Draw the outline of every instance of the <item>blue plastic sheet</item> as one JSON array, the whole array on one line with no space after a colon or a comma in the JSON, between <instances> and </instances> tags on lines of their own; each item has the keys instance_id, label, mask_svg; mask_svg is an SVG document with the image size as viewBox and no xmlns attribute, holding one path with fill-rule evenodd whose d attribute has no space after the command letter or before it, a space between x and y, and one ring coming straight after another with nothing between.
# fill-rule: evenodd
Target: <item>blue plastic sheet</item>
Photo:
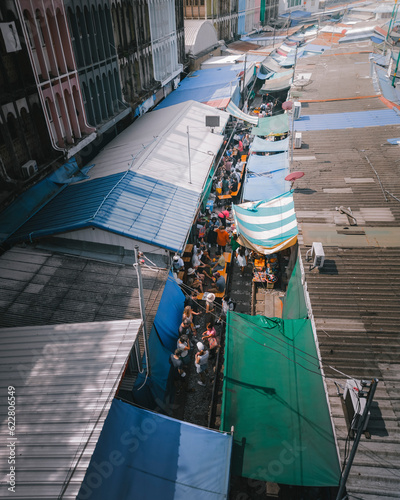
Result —
<instances>
[{"instance_id":1,"label":"blue plastic sheet","mask_svg":"<svg viewBox=\"0 0 400 500\"><path fill-rule=\"evenodd\" d=\"M247 164L247 172L260 173L264 173L278 170L279 169L287 169L289 174L289 161L287 152L266 156L258 155L250 155Z\"/></svg>"},{"instance_id":2,"label":"blue plastic sheet","mask_svg":"<svg viewBox=\"0 0 400 500\"><path fill-rule=\"evenodd\" d=\"M168 403L173 397L173 382L170 378L170 371L171 367L169 360L171 352L163 346L153 326L150 334L148 343L149 347L150 371L150 375L146 377L146 363L144 358L142 365L144 372L139 374L132 390L133 401L143 407L154 410L155 409L166 410Z\"/></svg>"},{"instance_id":3,"label":"blue plastic sheet","mask_svg":"<svg viewBox=\"0 0 400 500\"><path fill-rule=\"evenodd\" d=\"M87 173L93 165L84 169L80 170L74 157L72 157L69 161L46 178L40 181L22 194L8 207L0 214L0 242L5 240L12 234L23 224L51 200L55 196L69 184L87 178Z\"/></svg>"},{"instance_id":4,"label":"blue plastic sheet","mask_svg":"<svg viewBox=\"0 0 400 500\"><path fill-rule=\"evenodd\" d=\"M157 312L154 323L156 330L163 345L172 353L176 348L179 326L182 320L182 315L184 307L185 296L171 274L170 274L165 287Z\"/></svg>"},{"instance_id":5,"label":"blue plastic sheet","mask_svg":"<svg viewBox=\"0 0 400 500\"><path fill-rule=\"evenodd\" d=\"M137 378L132 393L135 402L148 409L165 408L169 399L173 398L173 385L170 376L170 370L171 366L169 360L171 353L176 349L176 345L179 334L179 326L181 322L185 299L184 295L170 273L157 312L149 338L150 375L146 377L146 363L144 357L142 365L144 371Z\"/></svg>"},{"instance_id":6,"label":"blue plastic sheet","mask_svg":"<svg viewBox=\"0 0 400 500\"><path fill-rule=\"evenodd\" d=\"M285 181L285 177L288 173L287 169L280 169L275 171L267 172L261 175L247 175L244 187L243 198L244 201L251 201L266 200L266 201L279 196L290 190L290 182Z\"/></svg>"},{"instance_id":7,"label":"blue plastic sheet","mask_svg":"<svg viewBox=\"0 0 400 500\"><path fill-rule=\"evenodd\" d=\"M240 84L240 72L244 70L244 62L239 64L218 68L211 68L195 71L183 80L182 80L177 89L170 93L155 109L160 109L191 100L204 103L226 99L230 99L239 106L240 96L239 88Z\"/></svg>"},{"instance_id":8,"label":"blue plastic sheet","mask_svg":"<svg viewBox=\"0 0 400 500\"><path fill-rule=\"evenodd\" d=\"M108 500L112 499L127 500L226 500L228 492L232 441L232 435L210 430L135 407L115 399L112 404L76 500Z\"/></svg>"}]
</instances>

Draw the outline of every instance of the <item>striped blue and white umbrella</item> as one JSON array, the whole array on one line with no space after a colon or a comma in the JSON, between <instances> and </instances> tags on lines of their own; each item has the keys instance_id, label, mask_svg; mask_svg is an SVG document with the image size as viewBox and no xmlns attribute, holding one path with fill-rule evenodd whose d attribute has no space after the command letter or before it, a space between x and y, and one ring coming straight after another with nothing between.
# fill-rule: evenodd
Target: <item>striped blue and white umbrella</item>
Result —
<instances>
[{"instance_id":1,"label":"striped blue and white umbrella","mask_svg":"<svg viewBox=\"0 0 400 500\"><path fill-rule=\"evenodd\" d=\"M293 198L292 191L290 191L268 201L249 202L238 205L233 205L233 210L238 237L238 242L242 245L261 254L266 255L280 251L295 244L297 240L298 230Z\"/></svg>"}]
</instances>

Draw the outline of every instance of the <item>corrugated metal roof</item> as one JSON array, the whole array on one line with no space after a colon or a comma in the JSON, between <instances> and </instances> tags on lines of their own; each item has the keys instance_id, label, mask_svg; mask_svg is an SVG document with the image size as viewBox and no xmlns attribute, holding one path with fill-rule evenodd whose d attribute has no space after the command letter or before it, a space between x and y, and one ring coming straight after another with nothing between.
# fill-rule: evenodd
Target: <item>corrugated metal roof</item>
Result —
<instances>
[{"instance_id":1,"label":"corrugated metal roof","mask_svg":"<svg viewBox=\"0 0 400 500\"><path fill-rule=\"evenodd\" d=\"M381 95L371 86L370 65L369 57L371 49L371 45L367 43L360 48L358 44L347 44L339 46L335 45L330 33L326 33L326 42L329 43L322 56L317 55L299 59L296 64L296 72L312 72L311 78L312 82L302 94L300 98L305 100L312 99L335 99L353 97L357 97L361 98L368 96ZM319 37L312 42L321 46L324 42L321 31ZM343 75L347 75L345 81ZM377 109L375 106L370 109ZM330 44L333 48L328 48ZM364 109L368 109L365 105Z\"/></svg>"},{"instance_id":2,"label":"corrugated metal roof","mask_svg":"<svg viewBox=\"0 0 400 500\"><path fill-rule=\"evenodd\" d=\"M76 323L137 319L141 318L138 297L138 286L136 272L132 265L115 264L78 256L71 256L38 249L29 246L25 248L14 247L0 256L0 328L71 323ZM142 267L142 274L145 299L146 320L150 329L153 323L168 275L166 271Z\"/></svg>"},{"instance_id":3,"label":"corrugated metal roof","mask_svg":"<svg viewBox=\"0 0 400 500\"><path fill-rule=\"evenodd\" d=\"M198 207L199 196L186 189L133 172L129 171L69 186L22 226L12 237L12 241L24 241L62 233L81 228L94 227L119 234L175 251L181 251L185 243Z\"/></svg>"},{"instance_id":4,"label":"corrugated metal roof","mask_svg":"<svg viewBox=\"0 0 400 500\"><path fill-rule=\"evenodd\" d=\"M227 45L228 50L230 50L238 52L246 52L250 50L257 50L260 46L254 43L241 41L240 40L231 43Z\"/></svg>"},{"instance_id":5,"label":"corrugated metal roof","mask_svg":"<svg viewBox=\"0 0 400 500\"><path fill-rule=\"evenodd\" d=\"M308 149L296 150L292 170L302 170L306 175L297 181L294 194L295 206L299 227L299 242L322 359L323 369L329 377L343 384L345 377L331 368L335 368L348 375L369 380L376 376L379 380L368 426L371 438L363 434L347 484L349 499L382 500L397 498L400 487L400 435L399 431L400 411L399 350L400 298L400 248L399 244L400 224L400 203L386 193L386 200L373 167L377 173L384 189L400 199L399 147L387 143L387 139L399 136L400 124L389 125L378 121L375 126L303 132L302 138ZM360 54L358 45L337 57L321 56L325 71L314 72L312 77L314 84L307 87L307 111L310 115L364 109L381 110L382 102L377 98L357 99L354 90L358 84L362 96L374 94L371 78L361 78L369 69L369 65L353 63L365 61L365 54ZM341 400L332 381L327 380L329 398L342 461L348 432ZM303 260L313 241L324 241L325 263L322 269L309 271L309 264ZM347 217L335 209L341 205L350 207L358 222L358 226L349 226ZM349 99L330 102L311 102L323 95L326 99L337 96L340 90L341 96ZM352 230L358 230L361 235L351 235ZM359 68L359 75L354 74L354 68Z\"/></svg>"},{"instance_id":6,"label":"corrugated metal roof","mask_svg":"<svg viewBox=\"0 0 400 500\"><path fill-rule=\"evenodd\" d=\"M400 125L400 115L391 109L377 110L363 111L348 113L344 112L340 113L317 115L304 115L299 119L294 122L294 127L296 131L326 130L349 129L381 126L390 125Z\"/></svg>"},{"instance_id":7,"label":"corrugated metal roof","mask_svg":"<svg viewBox=\"0 0 400 500\"><path fill-rule=\"evenodd\" d=\"M187 189L199 194L203 191L211 167L224 139L222 133L229 118L229 114L194 101L189 101L177 105L147 113L137 120L120 134L97 155L92 161L95 165L90 172L90 179L103 177L120 172L125 172L129 169L149 177ZM210 127L205 127L205 117L211 115L220 116L220 126L215 128L212 134ZM191 184L189 180L188 129L189 128L191 168Z\"/></svg>"},{"instance_id":8,"label":"corrugated metal roof","mask_svg":"<svg viewBox=\"0 0 400 500\"><path fill-rule=\"evenodd\" d=\"M10 467L7 463L9 449L3 445L0 454L1 485L3 494L18 499L40 500L62 498L66 500L75 499L109 409L129 353L135 341L141 320L108 322L2 329L0 339L0 412L3 418L0 427L3 443L11 443L7 419L8 404L7 395L9 385L15 387L16 413L15 443L16 465L16 493L7 494L6 474Z\"/></svg>"}]
</instances>

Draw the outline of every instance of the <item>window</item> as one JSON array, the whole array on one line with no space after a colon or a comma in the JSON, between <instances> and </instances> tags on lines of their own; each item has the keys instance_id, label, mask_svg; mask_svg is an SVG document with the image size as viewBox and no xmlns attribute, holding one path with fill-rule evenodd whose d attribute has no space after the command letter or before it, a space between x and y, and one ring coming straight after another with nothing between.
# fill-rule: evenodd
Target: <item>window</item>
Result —
<instances>
[{"instance_id":1,"label":"window","mask_svg":"<svg viewBox=\"0 0 400 500\"><path fill-rule=\"evenodd\" d=\"M51 112L49 103L49 99L46 99L45 102L45 106L48 118L51 123L53 120Z\"/></svg>"},{"instance_id":2,"label":"window","mask_svg":"<svg viewBox=\"0 0 400 500\"><path fill-rule=\"evenodd\" d=\"M29 20L25 18L24 20L28 36L29 44L31 49L35 48L34 47L33 37L31 29L31 26Z\"/></svg>"},{"instance_id":3,"label":"window","mask_svg":"<svg viewBox=\"0 0 400 500\"><path fill-rule=\"evenodd\" d=\"M39 11L37 11L36 14L36 23L39 39L42 46L43 47L45 47L45 42L42 29L40 15Z\"/></svg>"}]
</instances>

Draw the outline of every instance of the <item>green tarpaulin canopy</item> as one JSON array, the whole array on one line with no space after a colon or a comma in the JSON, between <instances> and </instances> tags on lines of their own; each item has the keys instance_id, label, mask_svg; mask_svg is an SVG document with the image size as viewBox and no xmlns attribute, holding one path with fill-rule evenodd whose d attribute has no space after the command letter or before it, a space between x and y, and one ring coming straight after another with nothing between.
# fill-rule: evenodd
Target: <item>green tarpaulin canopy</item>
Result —
<instances>
[{"instance_id":1,"label":"green tarpaulin canopy","mask_svg":"<svg viewBox=\"0 0 400 500\"><path fill-rule=\"evenodd\" d=\"M285 133L289 131L289 122L288 115L285 113L273 116L262 118L260 117L258 127L253 127L251 133L257 136L266 136L272 134L281 134Z\"/></svg>"},{"instance_id":2,"label":"green tarpaulin canopy","mask_svg":"<svg viewBox=\"0 0 400 500\"><path fill-rule=\"evenodd\" d=\"M297 260L290 278L285 296L283 302L282 317L285 319L296 319L307 318L308 314L307 306L305 301L303 285L301 279L301 269L299 260Z\"/></svg>"},{"instance_id":3,"label":"green tarpaulin canopy","mask_svg":"<svg viewBox=\"0 0 400 500\"><path fill-rule=\"evenodd\" d=\"M316 349L310 320L271 318L228 312L227 321L224 376L221 423L221 430L228 431L234 425L234 443L231 473L249 478L292 485L311 486L337 486L340 478L340 467L322 379L319 371Z\"/></svg>"}]
</instances>

